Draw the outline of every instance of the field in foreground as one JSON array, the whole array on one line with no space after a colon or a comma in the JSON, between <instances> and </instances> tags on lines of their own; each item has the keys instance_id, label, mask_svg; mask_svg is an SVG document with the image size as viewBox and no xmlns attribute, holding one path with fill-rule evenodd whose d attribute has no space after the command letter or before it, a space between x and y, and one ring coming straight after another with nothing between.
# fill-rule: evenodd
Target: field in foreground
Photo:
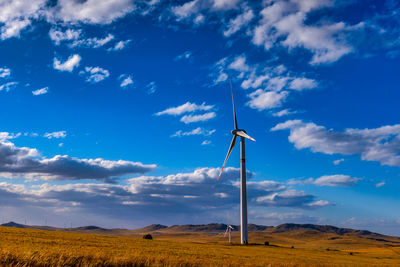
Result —
<instances>
[{"instance_id":1,"label":"field in foreground","mask_svg":"<svg viewBox=\"0 0 400 267\"><path fill-rule=\"evenodd\" d=\"M143 240L140 235L124 236L114 236L12 228L8 227L0 227L0 266L7 266L173 266L339 266L400 266L400 246L396 243L382 242L350 236L338 237L332 234L317 235L305 232L285 233L273 235L261 232L250 233L250 240L270 240L272 246L256 245L243 246L226 244L226 239L221 235L193 234L178 233L172 234L153 234L154 240ZM238 236L235 232L234 241L238 241Z\"/></svg>"}]
</instances>

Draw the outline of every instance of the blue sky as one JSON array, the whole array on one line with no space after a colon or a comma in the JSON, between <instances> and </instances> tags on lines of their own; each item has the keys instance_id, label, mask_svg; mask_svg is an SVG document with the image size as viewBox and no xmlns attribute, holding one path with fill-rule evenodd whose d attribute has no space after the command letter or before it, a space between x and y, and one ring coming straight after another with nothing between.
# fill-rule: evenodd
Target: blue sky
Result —
<instances>
[{"instance_id":1,"label":"blue sky","mask_svg":"<svg viewBox=\"0 0 400 267\"><path fill-rule=\"evenodd\" d=\"M151 0L77 1L9 1L0 2L0 208L2 220L61 226L94 224L106 227L140 227L152 223L171 224L220 222L239 223L239 148L235 148L220 181L216 180L230 142L233 123L228 77L231 77L235 93L239 127L245 129L257 142L247 142L249 222L273 226L284 222L330 224L400 235L399 203L400 127L398 118L400 38L400 5L395 1L287 0L265 1L211 0L176 1Z\"/></svg>"}]
</instances>

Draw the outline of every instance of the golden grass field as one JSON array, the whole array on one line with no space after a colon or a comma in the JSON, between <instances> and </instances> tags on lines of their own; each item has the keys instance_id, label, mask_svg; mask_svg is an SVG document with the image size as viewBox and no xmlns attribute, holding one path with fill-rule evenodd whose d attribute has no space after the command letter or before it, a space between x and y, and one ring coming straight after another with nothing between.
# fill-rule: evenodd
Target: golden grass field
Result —
<instances>
[{"instance_id":1,"label":"golden grass field","mask_svg":"<svg viewBox=\"0 0 400 267\"><path fill-rule=\"evenodd\" d=\"M335 234L302 232L272 234L267 232L251 232L249 238L251 242L260 243L246 246L237 245L239 238L238 233L233 234L233 241L237 244L229 245L223 235L218 235L174 233L153 233L153 240L143 240L139 234L133 233L129 236L90 234L0 227L0 266L400 266L400 243L382 242L354 236L339 236ZM271 246L260 245L266 240L270 241Z\"/></svg>"}]
</instances>

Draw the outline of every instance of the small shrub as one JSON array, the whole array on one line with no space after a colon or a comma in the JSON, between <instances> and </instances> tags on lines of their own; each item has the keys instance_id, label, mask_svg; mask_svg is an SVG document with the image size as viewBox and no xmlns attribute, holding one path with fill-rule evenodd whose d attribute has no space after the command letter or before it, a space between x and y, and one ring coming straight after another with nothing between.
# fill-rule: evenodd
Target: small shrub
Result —
<instances>
[{"instance_id":1,"label":"small shrub","mask_svg":"<svg viewBox=\"0 0 400 267\"><path fill-rule=\"evenodd\" d=\"M265 241L264 245L267 246L269 246L269 242L267 241Z\"/></svg>"},{"instance_id":2,"label":"small shrub","mask_svg":"<svg viewBox=\"0 0 400 267\"><path fill-rule=\"evenodd\" d=\"M353 253L351 252L349 252L349 255L353 255Z\"/></svg>"},{"instance_id":3,"label":"small shrub","mask_svg":"<svg viewBox=\"0 0 400 267\"><path fill-rule=\"evenodd\" d=\"M151 234L147 234L143 236L143 239L152 240L153 239Z\"/></svg>"},{"instance_id":4,"label":"small shrub","mask_svg":"<svg viewBox=\"0 0 400 267\"><path fill-rule=\"evenodd\" d=\"M291 246L291 249L294 249L294 246Z\"/></svg>"}]
</instances>

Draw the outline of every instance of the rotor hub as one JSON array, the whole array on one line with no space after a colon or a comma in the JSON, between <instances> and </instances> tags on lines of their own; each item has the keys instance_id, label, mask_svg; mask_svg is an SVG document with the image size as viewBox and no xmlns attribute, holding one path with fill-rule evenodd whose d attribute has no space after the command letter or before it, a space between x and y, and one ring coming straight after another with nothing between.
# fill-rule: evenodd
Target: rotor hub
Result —
<instances>
[{"instance_id":1,"label":"rotor hub","mask_svg":"<svg viewBox=\"0 0 400 267\"><path fill-rule=\"evenodd\" d=\"M241 132L248 133L244 130L242 129L234 129L236 130L232 130L231 132L233 135L237 135L237 132Z\"/></svg>"}]
</instances>

